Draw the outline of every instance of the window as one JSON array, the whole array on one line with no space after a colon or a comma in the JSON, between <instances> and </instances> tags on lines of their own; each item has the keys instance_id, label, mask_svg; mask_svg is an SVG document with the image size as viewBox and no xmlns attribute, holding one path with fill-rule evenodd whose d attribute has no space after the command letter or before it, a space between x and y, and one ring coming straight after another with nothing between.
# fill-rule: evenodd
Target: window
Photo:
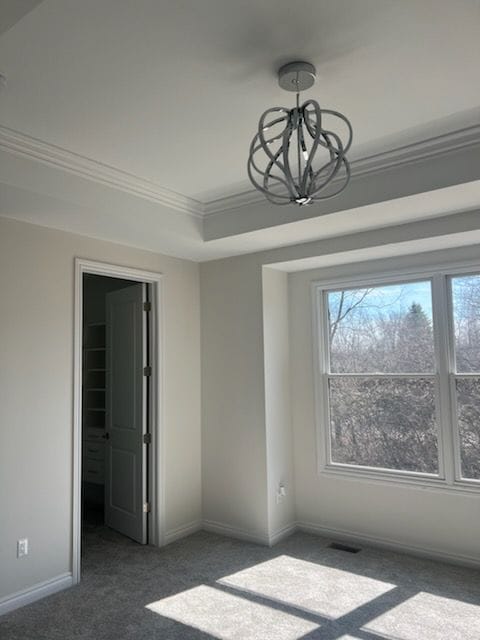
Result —
<instances>
[{"instance_id":1,"label":"window","mask_svg":"<svg viewBox=\"0 0 480 640\"><path fill-rule=\"evenodd\" d=\"M461 477L469 479L480 479L480 275L455 277L451 278L452 299L453 305L455 372L453 376L454 384L454 405L457 422L461 468Z\"/></svg>"},{"instance_id":2,"label":"window","mask_svg":"<svg viewBox=\"0 0 480 640\"><path fill-rule=\"evenodd\" d=\"M388 277L382 282L345 285L316 285L319 370L318 397L322 470L396 478L473 486L480 481L480 275L448 275L438 273L400 282Z\"/></svg>"}]
</instances>

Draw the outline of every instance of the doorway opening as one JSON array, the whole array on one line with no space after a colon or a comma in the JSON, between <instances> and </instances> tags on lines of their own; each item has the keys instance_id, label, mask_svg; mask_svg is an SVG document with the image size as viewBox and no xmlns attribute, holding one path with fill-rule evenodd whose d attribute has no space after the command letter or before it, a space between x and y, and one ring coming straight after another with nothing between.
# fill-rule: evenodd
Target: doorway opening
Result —
<instances>
[{"instance_id":1,"label":"doorway opening","mask_svg":"<svg viewBox=\"0 0 480 640\"><path fill-rule=\"evenodd\" d=\"M150 355L148 347L149 315L148 284L98 275L83 274L82 440L82 528L83 540L87 530L105 526L142 544L148 543L147 521L148 517L148 470L149 412L148 408Z\"/></svg>"},{"instance_id":2,"label":"doorway opening","mask_svg":"<svg viewBox=\"0 0 480 640\"><path fill-rule=\"evenodd\" d=\"M161 472L164 466L159 463L160 439L159 402L160 390L158 370L160 361L159 310L160 275L83 261L77 261L76 272L74 445L73 580L79 582L83 548L100 537L116 539L123 536L141 544L161 544L162 507L158 499L162 491Z\"/></svg>"}]
</instances>

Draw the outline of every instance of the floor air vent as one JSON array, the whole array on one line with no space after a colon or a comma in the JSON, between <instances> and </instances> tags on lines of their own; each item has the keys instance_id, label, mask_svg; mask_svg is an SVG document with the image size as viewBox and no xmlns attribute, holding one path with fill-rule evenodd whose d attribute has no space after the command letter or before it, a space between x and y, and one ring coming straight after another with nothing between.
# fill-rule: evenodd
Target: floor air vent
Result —
<instances>
[{"instance_id":1,"label":"floor air vent","mask_svg":"<svg viewBox=\"0 0 480 640\"><path fill-rule=\"evenodd\" d=\"M361 551L361 549L353 546L347 545L340 543L334 542L328 545L328 547L332 549L346 552L351 553L357 553Z\"/></svg>"}]
</instances>

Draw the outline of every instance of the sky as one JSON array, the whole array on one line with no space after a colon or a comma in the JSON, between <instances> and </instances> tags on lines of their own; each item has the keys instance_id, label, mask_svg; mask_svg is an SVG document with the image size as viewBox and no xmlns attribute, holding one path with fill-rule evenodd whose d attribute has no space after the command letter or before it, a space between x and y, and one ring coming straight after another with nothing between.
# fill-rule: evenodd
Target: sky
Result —
<instances>
[{"instance_id":1,"label":"sky","mask_svg":"<svg viewBox=\"0 0 480 640\"><path fill-rule=\"evenodd\" d=\"M382 313L388 314L393 313L406 313L413 303L420 304L427 317L432 321L432 309L431 286L430 280L405 284L382 285L374 288L368 294L358 308L363 313L371 313L373 316ZM333 317L337 311L341 293L340 291L335 291L328 294L329 309ZM366 289L348 289L348 300L360 299Z\"/></svg>"}]
</instances>

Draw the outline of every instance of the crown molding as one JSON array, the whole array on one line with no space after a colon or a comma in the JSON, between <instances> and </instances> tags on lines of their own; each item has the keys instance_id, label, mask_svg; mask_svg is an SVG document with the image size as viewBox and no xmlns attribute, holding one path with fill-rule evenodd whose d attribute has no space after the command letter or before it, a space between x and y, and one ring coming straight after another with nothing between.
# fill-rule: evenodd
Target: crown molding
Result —
<instances>
[{"instance_id":1,"label":"crown molding","mask_svg":"<svg viewBox=\"0 0 480 640\"><path fill-rule=\"evenodd\" d=\"M160 186L153 182L94 160L0 125L0 149L58 168L80 177L159 203L177 211L198 217L203 217L203 203Z\"/></svg>"},{"instance_id":2,"label":"crown molding","mask_svg":"<svg viewBox=\"0 0 480 640\"><path fill-rule=\"evenodd\" d=\"M171 209L199 218L217 215L252 205L265 204L265 198L247 182L241 184L239 193L204 202L176 193L153 182L19 132L0 125L0 149L52 166L78 176L163 205ZM376 173L401 165L405 165L480 144L480 125L475 125L448 133L396 148L389 151L370 155L351 161L352 179L364 175Z\"/></svg>"},{"instance_id":3,"label":"crown molding","mask_svg":"<svg viewBox=\"0 0 480 640\"><path fill-rule=\"evenodd\" d=\"M411 164L416 162L480 144L480 125L476 125L406 145L384 152L362 157L351 162L352 178L380 172L397 166ZM207 217L225 213L231 210L253 205L265 203L265 197L257 191L249 188L250 182L245 182L242 189L239 193L206 202L204 206L204 216Z\"/></svg>"}]
</instances>

